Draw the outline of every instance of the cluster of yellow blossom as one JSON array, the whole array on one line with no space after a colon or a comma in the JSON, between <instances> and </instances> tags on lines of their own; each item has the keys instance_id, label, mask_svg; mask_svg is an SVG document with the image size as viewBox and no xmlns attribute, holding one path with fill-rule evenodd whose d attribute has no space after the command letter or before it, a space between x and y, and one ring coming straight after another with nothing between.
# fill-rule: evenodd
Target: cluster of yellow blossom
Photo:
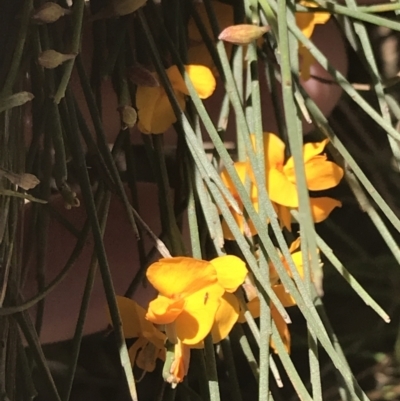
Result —
<instances>
[{"instance_id":1,"label":"cluster of yellow blossom","mask_svg":"<svg viewBox=\"0 0 400 401\"><path fill-rule=\"evenodd\" d=\"M139 337L129 351L132 361L136 360L136 364L145 371L153 371L156 358L165 358L164 340L168 339L175 347L174 359L169 367L167 381L173 384L181 382L188 371L190 348L196 348L203 347L203 340L210 333L214 342L218 342L227 336L239 318L240 308L238 298L233 294L244 281L247 274L247 270L244 262L235 256L227 255L207 261L186 257L177 257L160 260L149 267L147 271L147 277L150 282L159 293L156 299L150 302L147 313L133 301L123 298L119 298L119 304L125 337ZM143 361L144 352L150 348L153 351L146 354L151 359L147 362ZM167 334L166 336L153 325L162 326Z\"/></svg>"},{"instance_id":2,"label":"cluster of yellow blossom","mask_svg":"<svg viewBox=\"0 0 400 401\"><path fill-rule=\"evenodd\" d=\"M293 159L291 156L285 163L285 146L282 140L276 135L272 133L264 133L263 139L264 151L266 188L282 226L291 231L291 217L290 210L298 208L299 204ZM343 169L336 164L327 160L326 154L321 154L326 146L328 139L317 143L308 143L303 146L303 155L307 186L310 191L323 191L334 187L338 185L343 176ZM318 223L326 219L333 209L341 206L341 201L328 197L310 197L310 205L314 221ZM249 187L249 195L256 210L258 210L258 192L253 173L249 161L233 163L235 168L242 183ZM251 235L255 235L256 231L252 222L245 218L244 214L238 214L232 209L232 213L242 232ZM221 178L243 210L243 205L239 197L237 189L231 180L226 169L221 172ZM224 238L229 239L235 239L227 225L223 221ZM252 138L254 144L254 135Z\"/></svg>"},{"instance_id":3,"label":"cluster of yellow blossom","mask_svg":"<svg viewBox=\"0 0 400 401\"><path fill-rule=\"evenodd\" d=\"M214 343L218 343L228 335L235 324L245 322L243 310L235 293L242 284L248 299L248 308L254 317L260 317L260 307L256 289L248 278L245 282L248 272L244 262L236 256L226 255L207 261L186 257L176 257L160 260L148 267L147 278L159 293L157 297L149 303L147 312L134 301L123 297L118 297L118 303L123 325L123 330L125 338L138 338L129 350L132 365L135 364L145 372L150 372L154 370L157 358L165 360L166 348L173 348L173 358L166 362L164 369L167 373L164 379L174 386L182 381L187 373L189 366L191 348L204 348L203 340L210 334ZM294 306L295 302L280 283L274 265L270 264L271 285L284 307ZM286 324L274 305L271 302L271 315L289 352L290 350L290 335ZM301 251L296 251L292 256L301 276L302 274L302 262ZM290 251L296 250L299 246L298 240L292 244ZM282 261L289 271L286 262L282 256ZM273 341L270 345L275 349Z\"/></svg>"}]
</instances>

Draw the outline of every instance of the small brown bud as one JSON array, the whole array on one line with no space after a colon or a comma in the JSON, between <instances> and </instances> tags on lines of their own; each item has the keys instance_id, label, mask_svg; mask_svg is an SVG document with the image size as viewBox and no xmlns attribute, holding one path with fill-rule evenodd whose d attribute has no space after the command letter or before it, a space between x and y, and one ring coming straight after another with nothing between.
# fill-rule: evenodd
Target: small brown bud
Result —
<instances>
[{"instance_id":1,"label":"small brown bud","mask_svg":"<svg viewBox=\"0 0 400 401\"><path fill-rule=\"evenodd\" d=\"M259 26L248 24L240 24L227 27L221 32L218 38L221 40L232 43L238 45L246 45L250 43L254 40L258 39L264 34L269 31L270 27L266 26Z\"/></svg>"},{"instance_id":2,"label":"small brown bud","mask_svg":"<svg viewBox=\"0 0 400 401\"><path fill-rule=\"evenodd\" d=\"M40 182L40 181L36 176L31 174L26 173L20 175L18 180L17 185L25 190L29 190L35 188Z\"/></svg>"},{"instance_id":3,"label":"small brown bud","mask_svg":"<svg viewBox=\"0 0 400 401\"><path fill-rule=\"evenodd\" d=\"M2 112L9 109L20 106L30 101L34 98L34 95L29 92L23 91L14 94L4 99L0 99L0 112Z\"/></svg>"},{"instance_id":4,"label":"small brown bud","mask_svg":"<svg viewBox=\"0 0 400 401\"><path fill-rule=\"evenodd\" d=\"M124 106L119 109L121 117L121 119L126 128L132 128L136 124L137 118L137 113L135 109L131 106Z\"/></svg>"},{"instance_id":5,"label":"small brown bud","mask_svg":"<svg viewBox=\"0 0 400 401\"><path fill-rule=\"evenodd\" d=\"M52 23L56 21L63 16L71 13L71 11L63 8L59 5L53 2L47 2L37 9L35 13L32 17L36 22L41 23Z\"/></svg>"},{"instance_id":6,"label":"small brown bud","mask_svg":"<svg viewBox=\"0 0 400 401\"><path fill-rule=\"evenodd\" d=\"M38 60L39 64L45 68L52 69L57 67L63 63L68 60L74 59L76 56L76 54L63 54L58 52L54 50L46 50L39 55Z\"/></svg>"},{"instance_id":7,"label":"small brown bud","mask_svg":"<svg viewBox=\"0 0 400 401\"><path fill-rule=\"evenodd\" d=\"M79 207L80 205L80 201L78 197L77 196L76 192L73 191L65 181L62 186L59 189L62 197L64 201L64 207L68 210L69 210L75 207Z\"/></svg>"},{"instance_id":8,"label":"small brown bud","mask_svg":"<svg viewBox=\"0 0 400 401\"><path fill-rule=\"evenodd\" d=\"M9 171L2 169L0 169L0 177L4 177L8 179L12 184L16 185L25 190L29 190L35 188L40 182L40 180L34 175L27 173L22 173L20 174Z\"/></svg>"},{"instance_id":9,"label":"small brown bud","mask_svg":"<svg viewBox=\"0 0 400 401\"><path fill-rule=\"evenodd\" d=\"M131 82L139 86L156 87L160 86L159 82L153 74L147 69L138 63L137 63L130 67L128 72L128 76Z\"/></svg>"}]
</instances>

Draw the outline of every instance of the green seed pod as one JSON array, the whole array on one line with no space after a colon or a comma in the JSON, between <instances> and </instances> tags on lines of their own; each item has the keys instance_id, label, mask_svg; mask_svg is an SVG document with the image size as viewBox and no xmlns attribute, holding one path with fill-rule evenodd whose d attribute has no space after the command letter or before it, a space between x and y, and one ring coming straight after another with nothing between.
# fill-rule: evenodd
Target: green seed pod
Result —
<instances>
[{"instance_id":1,"label":"green seed pod","mask_svg":"<svg viewBox=\"0 0 400 401\"><path fill-rule=\"evenodd\" d=\"M45 68L52 69L57 67L63 63L68 60L74 59L76 56L76 54L63 54L51 49L43 52L39 55L38 60L39 64Z\"/></svg>"},{"instance_id":2,"label":"green seed pod","mask_svg":"<svg viewBox=\"0 0 400 401\"><path fill-rule=\"evenodd\" d=\"M137 121L137 113L135 109L131 106L124 106L120 108L121 119L124 125L128 128L133 128Z\"/></svg>"},{"instance_id":3,"label":"green seed pod","mask_svg":"<svg viewBox=\"0 0 400 401\"><path fill-rule=\"evenodd\" d=\"M71 11L63 8L59 5L52 2L48 2L43 4L40 8L37 9L35 13L32 17L36 22L41 23L52 23L56 21L63 16L71 13Z\"/></svg>"}]
</instances>

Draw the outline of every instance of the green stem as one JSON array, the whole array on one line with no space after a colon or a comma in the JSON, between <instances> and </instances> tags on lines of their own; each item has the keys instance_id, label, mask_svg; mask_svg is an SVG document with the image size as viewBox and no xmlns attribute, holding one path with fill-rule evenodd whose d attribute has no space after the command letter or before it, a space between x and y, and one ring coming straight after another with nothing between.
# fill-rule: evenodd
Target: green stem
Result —
<instances>
[{"instance_id":1,"label":"green stem","mask_svg":"<svg viewBox=\"0 0 400 401\"><path fill-rule=\"evenodd\" d=\"M9 67L8 72L3 88L0 93L0 99L2 99L12 95L14 85L18 75L20 71L20 67L21 61L23 54L30 25L30 19L33 8L33 0L25 0L24 4L22 8L22 14L20 18L20 27L16 41L16 45L14 51L11 63Z\"/></svg>"},{"instance_id":2,"label":"green stem","mask_svg":"<svg viewBox=\"0 0 400 401\"><path fill-rule=\"evenodd\" d=\"M220 401L219 385L216 364L214 348L211 335L210 334L204 339L205 353L206 367L208 379L210 396L210 401Z\"/></svg>"},{"instance_id":3,"label":"green stem","mask_svg":"<svg viewBox=\"0 0 400 401\"><path fill-rule=\"evenodd\" d=\"M184 255L184 249L182 236L177 225L170 190L169 180L167 172L163 147L163 135L152 135L155 157L155 164L158 178L159 200L161 209L160 209L163 231L168 232L168 239L170 243L172 252L174 256Z\"/></svg>"},{"instance_id":4,"label":"green stem","mask_svg":"<svg viewBox=\"0 0 400 401\"><path fill-rule=\"evenodd\" d=\"M72 27L71 50L70 52L73 54L78 54L80 50L81 40L81 33L82 29L83 17L85 6L85 0L75 0L74 3L71 22ZM67 61L64 65L64 71L62 76L61 81L57 90L54 97L54 101L57 105L64 98L71 76L75 61L74 59Z\"/></svg>"},{"instance_id":5,"label":"green stem","mask_svg":"<svg viewBox=\"0 0 400 401\"><path fill-rule=\"evenodd\" d=\"M68 367L67 380L62 399L64 401L69 401L78 362L85 321L87 313L98 266L96 254L93 251L83 295L75 331L72 343L72 349L70 363ZM102 236L104 236L111 196L109 192L104 195L102 189L98 189L98 198L96 203L101 204L102 208L99 212L99 216Z\"/></svg>"},{"instance_id":6,"label":"green stem","mask_svg":"<svg viewBox=\"0 0 400 401\"><path fill-rule=\"evenodd\" d=\"M111 274L102 238L100 226L97 214L86 165L84 152L80 141L78 124L74 110L74 105L72 96L67 90L66 97L67 105L71 119L71 125L68 133L70 141L71 152L73 153L73 157L79 172L81 189L92 231L96 253L98 260L104 288L111 316L112 323L114 328L121 365L127 379L130 395L133 401L137 401L137 396L135 384L130 362L128 351L126 347L125 340L122 329L122 325Z\"/></svg>"}]
</instances>

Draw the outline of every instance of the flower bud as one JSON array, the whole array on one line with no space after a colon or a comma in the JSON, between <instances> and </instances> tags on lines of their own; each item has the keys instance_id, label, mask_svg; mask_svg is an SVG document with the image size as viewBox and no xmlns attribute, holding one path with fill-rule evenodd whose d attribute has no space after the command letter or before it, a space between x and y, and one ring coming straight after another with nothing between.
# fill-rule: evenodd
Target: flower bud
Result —
<instances>
[{"instance_id":1,"label":"flower bud","mask_svg":"<svg viewBox=\"0 0 400 401\"><path fill-rule=\"evenodd\" d=\"M35 13L32 18L39 23L52 23L56 21L63 16L71 13L71 11L63 8L59 5L53 2L47 2L37 9Z\"/></svg>"},{"instance_id":2,"label":"flower bud","mask_svg":"<svg viewBox=\"0 0 400 401\"><path fill-rule=\"evenodd\" d=\"M40 181L36 176L31 174L26 173L20 175L19 178L17 185L23 189L25 190L29 190L35 188L40 182Z\"/></svg>"},{"instance_id":3,"label":"flower bud","mask_svg":"<svg viewBox=\"0 0 400 401\"><path fill-rule=\"evenodd\" d=\"M77 193L72 190L66 182L64 182L62 186L59 189L62 197L64 201L64 207L68 210L70 210L75 207L80 207L80 201L78 197L77 198Z\"/></svg>"},{"instance_id":4,"label":"flower bud","mask_svg":"<svg viewBox=\"0 0 400 401\"><path fill-rule=\"evenodd\" d=\"M221 32L218 38L221 40L232 43L238 45L245 45L249 44L253 41L258 39L264 34L269 31L270 27L264 26L259 26L248 24L240 24L227 27Z\"/></svg>"},{"instance_id":5,"label":"flower bud","mask_svg":"<svg viewBox=\"0 0 400 401\"><path fill-rule=\"evenodd\" d=\"M21 173L21 174L10 171L4 169L0 169L0 178L3 177L7 178L11 183L25 190L29 190L35 188L40 182L40 180L34 175L27 173Z\"/></svg>"},{"instance_id":6,"label":"flower bud","mask_svg":"<svg viewBox=\"0 0 400 401\"><path fill-rule=\"evenodd\" d=\"M132 128L136 124L137 118L137 113L135 109L131 106L124 106L120 108L120 111L121 119L126 128Z\"/></svg>"},{"instance_id":7,"label":"flower bud","mask_svg":"<svg viewBox=\"0 0 400 401\"><path fill-rule=\"evenodd\" d=\"M0 100L0 112L11 109L12 108L20 106L30 101L35 97L32 93L26 91L22 91Z\"/></svg>"},{"instance_id":8,"label":"flower bud","mask_svg":"<svg viewBox=\"0 0 400 401\"><path fill-rule=\"evenodd\" d=\"M46 50L39 55L38 60L39 64L45 68L52 69L57 67L63 63L68 60L74 59L76 56L76 54L63 54L58 52L54 50Z\"/></svg>"}]
</instances>

